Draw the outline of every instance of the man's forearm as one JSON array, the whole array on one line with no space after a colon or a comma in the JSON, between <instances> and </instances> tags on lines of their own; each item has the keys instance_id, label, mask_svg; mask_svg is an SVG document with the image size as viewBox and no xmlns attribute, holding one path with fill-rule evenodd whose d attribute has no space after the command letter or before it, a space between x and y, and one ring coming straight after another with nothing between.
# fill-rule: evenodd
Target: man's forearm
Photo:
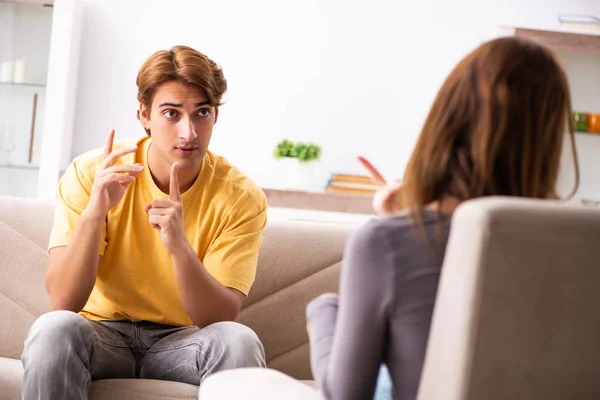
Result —
<instances>
[{"instance_id":1,"label":"man's forearm","mask_svg":"<svg viewBox=\"0 0 600 400\"><path fill-rule=\"evenodd\" d=\"M99 250L102 228L104 221L96 217L89 217L83 212L78 227L66 247L61 249L57 257L50 256L50 263L46 279L46 287L50 297L52 306L56 310L69 310L77 313L84 307L95 284L99 260Z\"/></svg>"},{"instance_id":2,"label":"man's forearm","mask_svg":"<svg viewBox=\"0 0 600 400\"><path fill-rule=\"evenodd\" d=\"M231 321L236 318L239 312L234 293L228 288L224 286L212 276L207 271L189 244L185 249L172 255L175 271L176 280L184 308L195 324L201 328L210 324L223 321Z\"/></svg>"}]
</instances>

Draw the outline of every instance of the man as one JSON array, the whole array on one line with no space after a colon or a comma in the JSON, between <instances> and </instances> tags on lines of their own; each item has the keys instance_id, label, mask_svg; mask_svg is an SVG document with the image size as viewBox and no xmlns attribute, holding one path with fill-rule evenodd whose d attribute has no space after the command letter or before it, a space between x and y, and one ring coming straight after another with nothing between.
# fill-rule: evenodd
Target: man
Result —
<instances>
[{"instance_id":1,"label":"man","mask_svg":"<svg viewBox=\"0 0 600 400\"><path fill-rule=\"evenodd\" d=\"M26 340L22 361L25 369L23 385L23 399L86 399L92 380L111 378L144 378L170 380L198 385L203 378L217 371L231 368L265 366L264 350L256 335L249 328L234 322L254 280L262 232L266 223L266 199L260 188L224 159L207 150L226 86L222 70L204 55L189 47L177 46L170 50L156 52L142 65L137 78L139 109L137 115L148 135L140 139L114 142L114 131L110 132L104 150L92 151L76 158L61 178L50 244L46 286L54 311L40 317L33 325Z\"/></svg>"}]
</instances>

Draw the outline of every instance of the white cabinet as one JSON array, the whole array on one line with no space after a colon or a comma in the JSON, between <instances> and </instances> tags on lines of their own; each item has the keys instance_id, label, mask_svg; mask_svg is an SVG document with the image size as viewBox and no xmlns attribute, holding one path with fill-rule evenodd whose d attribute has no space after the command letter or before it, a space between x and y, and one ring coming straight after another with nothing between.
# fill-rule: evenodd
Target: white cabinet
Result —
<instances>
[{"instance_id":1,"label":"white cabinet","mask_svg":"<svg viewBox=\"0 0 600 400\"><path fill-rule=\"evenodd\" d=\"M50 37L52 22L52 7L44 7L40 4L32 4L21 2L0 2L0 195L6 195L32 197L36 195L39 170L41 141L46 102L46 79L48 68Z\"/></svg>"},{"instance_id":2,"label":"white cabinet","mask_svg":"<svg viewBox=\"0 0 600 400\"><path fill-rule=\"evenodd\" d=\"M61 169L70 162L73 119L76 108L75 100L78 75L81 9L79 0L17 1L4 2L0 0L0 61L15 62L18 58L27 60L27 78L25 83L0 82L0 172L0 195L35 197L50 200L54 199Z\"/></svg>"}]
</instances>

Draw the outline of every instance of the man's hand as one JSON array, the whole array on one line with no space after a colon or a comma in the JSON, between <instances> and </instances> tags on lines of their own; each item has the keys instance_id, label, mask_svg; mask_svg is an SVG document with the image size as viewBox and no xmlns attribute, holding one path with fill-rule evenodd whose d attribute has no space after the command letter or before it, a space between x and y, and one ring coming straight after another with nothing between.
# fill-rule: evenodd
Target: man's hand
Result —
<instances>
[{"instance_id":1,"label":"man's hand","mask_svg":"<svg viewBox=\"0 0 600 400\"><path fill-rule=\"evenodd\" d=\"M382 215L392 215L401 210L397 197L402 187L402 182L398 181L393 181L387 182L385 179L369 161L362 157L358 157L359 162L368 170L372 180L378 189L373 199L373 207L377 214Z\"/></svg>"},{"instance_id":2,"label":"man's hand","mask_svg":"<svg viewBox=\"0 0 600 400\"><path fill-rule=\"evenodd\" d=\"M112 151L115 133L112 129L108 136L104 152L102 162L96 171L94 182L91 192L89 202L84 213L88 216L104 219L109 210L113 208L123 197L125 192L128 187L143 170L143 166L138 164L132 165L114 165L119 158L136 151L138 146Z\"/></svg>"},{"instance_id":3,"label":"man's hand","mask_svg":"<svg viewBox=\"0 0 600 400\"><path fill-rule=\"evenodd\" d=\"M173 163L170 175L170 190L169 199L155 199L151 204L147 205L145 209L149 217L149 222L153 228L157 229L160 233L162 242L166 249L172 254L179 251L184 251L189 245L184 231L183 214L183 207L180 192L178 178L178 168L177 163Z\"/></svg>"}]
</instances>

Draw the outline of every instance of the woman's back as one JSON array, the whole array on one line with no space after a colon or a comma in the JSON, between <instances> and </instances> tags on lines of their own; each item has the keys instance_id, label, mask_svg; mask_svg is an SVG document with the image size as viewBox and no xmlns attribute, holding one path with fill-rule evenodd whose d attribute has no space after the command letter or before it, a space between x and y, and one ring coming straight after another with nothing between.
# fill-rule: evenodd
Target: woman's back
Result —
<instances>
[{"instance_id":1,"label":"woman's back","mask_svg":"<svg viewBox=\"0 0 600 400\"><path fill-rule=\"evenodd\" d=\"M378 365L387 363L393 382L395 399L415 399L423 363L444 251L450 227L450 215L439 215L436 211L426 210L422 214L422 223L417 228L406 215L372 220L355 232L348 244L342 273L339 302L342 306L338 308L338 298L333 296L324 296L310 303L308 314L311 330L319 334L311 336L311 358L315 377L328 398L343 399L364 399L372 396L377 378ZM345 333L333 340L334 330ZM336 367L328 369L325 361L331 356L330 364Z\"/></svg>"}]
</instances>

